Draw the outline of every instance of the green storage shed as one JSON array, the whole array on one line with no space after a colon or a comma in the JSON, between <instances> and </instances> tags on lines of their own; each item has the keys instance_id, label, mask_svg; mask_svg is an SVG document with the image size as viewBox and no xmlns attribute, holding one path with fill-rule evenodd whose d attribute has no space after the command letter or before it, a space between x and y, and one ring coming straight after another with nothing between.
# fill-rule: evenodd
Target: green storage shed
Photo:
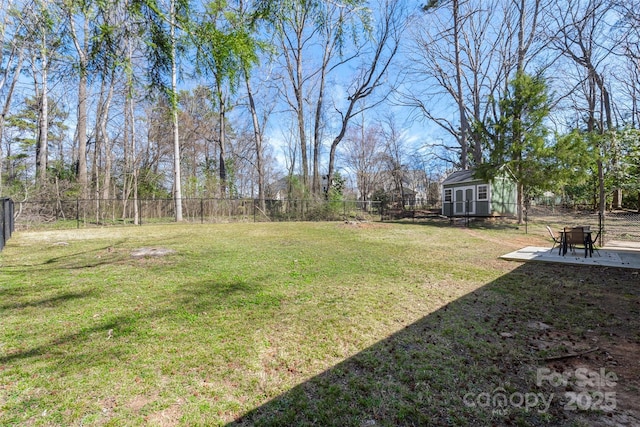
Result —
<instances>
[{"instance_id":1,"label":"green storage shed","mask_svg":"<svg viewBox=\"0 0 640 427\"><path fill-rule=\"evenodd\" d=\"M503 166L491 181L475 178L475 170L462 170L451 173L442 183L442 215L447 217L466 216L482 217L501 216L506 216L510 217L517 216L517 183L508 168Z\"/></svg>"}]
</instances>

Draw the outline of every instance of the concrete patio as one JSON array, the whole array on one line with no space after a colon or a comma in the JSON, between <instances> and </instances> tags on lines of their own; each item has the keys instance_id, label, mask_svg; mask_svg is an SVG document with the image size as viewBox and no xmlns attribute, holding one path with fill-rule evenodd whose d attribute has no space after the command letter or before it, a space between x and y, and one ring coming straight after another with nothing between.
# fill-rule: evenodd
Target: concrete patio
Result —
<instances>
[{"instance_id":1,"label":"concrete patio","mask_svg":"<svg viewBox=\"0 0 640 427\"><path fill-rule=\"evenodd\" d=\"M509 253L499 257L506 260L529 262L548 262L572 264L640 269L640 243L636 242L612 241L605 246L600 248L594 252L593 257L584 258L584 249L577 249L575 254L570 251L564 256L560 255L557 246L552 252L550 247L526 247L514 252Z\"/></svg>"}]
</instances>

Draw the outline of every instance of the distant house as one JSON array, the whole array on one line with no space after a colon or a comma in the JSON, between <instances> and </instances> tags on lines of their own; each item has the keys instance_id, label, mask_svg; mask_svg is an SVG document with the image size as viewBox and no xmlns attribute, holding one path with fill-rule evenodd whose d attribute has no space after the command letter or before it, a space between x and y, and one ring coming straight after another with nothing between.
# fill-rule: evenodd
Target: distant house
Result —
<instances>
[{"instance_id":1,"label":"distant house","mask_svg":"<svg viewBox=\"0 0 640 427\"><path fill-rule=\"evenodd\" d=\"M375 174L370 181L371 182L370 189L382 190L386 193L392 195L394 201L400 202L401 199L404 203L405 207L412 207L424 203L428 197L428 188L429 180L424 170L403 170L395 173L390 171L380 171ZM373 198L373 190L367 194L367 199Z\"/></svg>"},{"instance_id":2,"label":"distant house","mask_svg":"<svg viewBox=\"0 0 640 427\"><path fill-rule=\"evenodd\" d=\"M488 217L493 216L516 216L518 211L517 200L517 183L507 167L502 167L491 182L474 177L475 170L464 170L451 173L442 183L442 215L449 217L462 216Z\"/></svg>"}]
</instances>

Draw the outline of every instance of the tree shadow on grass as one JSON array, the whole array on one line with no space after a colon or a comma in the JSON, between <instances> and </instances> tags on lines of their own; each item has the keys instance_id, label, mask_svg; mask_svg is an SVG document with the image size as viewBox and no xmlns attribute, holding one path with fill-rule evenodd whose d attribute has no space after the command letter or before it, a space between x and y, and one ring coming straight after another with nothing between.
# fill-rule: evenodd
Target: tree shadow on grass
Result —
<instances>
[{"instance_id":1,"label":"tree shadow on grass","mask_svg":"<svg viewBox=\"0 0 640 427\"><path fill-rule=\"evenodd\" d=\"M490 218L474 217L468 218L462 217L450 218L422 218L398 220L385 220L384 223L391 223L400 225L423 226L427 226L437 228L464 228L479 229L502 230L517 230L523 228L525 225L518 225L514 219L506 220Z\"/></svg>"},{"instance_id":2,"label":"tree shadow on grass","mask_svg":"<svg viewBox=\"0 0 640 427\"><path fill-rule=\"evenodd\" d=\"M103 318L97 314L90 320L82 319L85 326L76 325L69 321L69 329L64 333L54 337L41 344L27 348L19 346L0 355L0 365L19 360L40 357L48 358L53 354L63 353L65 365L74 360L78 366L92 366L115 357L116 346L110 347L109 351L100 353L95 351L96 342L110 340L113 336L114 342L131 334L145 333L150 323L158 319L170 319L183 317L187 314L224 308L233 308L264 303L265 297L260 293L259 277L252 281L236 280L208 280L182 284L177 290L178 296L174 303L167 305L162 303L154 309L138 311L134 304L121 315ZM39 299L22 302L17 301L0 305L0 314L7 311L49 307L56 309L65 303L100 295L94 290L74 292L65 292ZM17 288L10 292L15 297L21 293ZM77 351L87 349L86 354ZM66 353L70 348L72 353Z\"/></svg>"},{"instance_id":3,"label":"tree shadow on grass","mask_svg":"<svg viewBox=\"0 0 640 427\"><path fill-rule=\"evenodd\" d=\"M130 321L125 317L119 317L88 327L80 328L76 331L65 334L48 341L44 344L26 349L17 349L9 351L6 355L0 357L0 364L9 363L13 361L41 356L58 352L64 347L70 344L75 344L87 340L90 335L97 333L103 333L104 339L108 338L108 331L111 331Z\"/></svg>"},{"instance_id":4,"label":"tree shadow on grass","mask_svg":"<svg viewBox=\"0 0 640 427\"><path fill-rule=\"evenodd\" d=\"M3 274L20 273L25 269L29 269L29 271L49 271L62 269L73 270L90 268L117 263L130 258L129 253L124 254L117 249L118 243L112 245L64 254L58 253L37 264L11 264L11 268L5 266Z\"/></svg>"},{"instance_id":5,"label":"tree shadow on grass","mask_svg":"<svg viewBox=\"0 0 640 427\"><path fill-rule=\"evenodd\" d=\"M250 279L238 278L214 278L185 284L179 288L179 306L195 312L209 311L224 308L230 309L251 306L259 306L263 308L279 304L279 297L265 290L261 283L268 283L271 279L266 276L258 276Z\"/></svg>"},{"instance_id":6,"label":"tree shadow on grass","mask_svg":"<svg viewBox=\"0 0 640 427\"><path fill-rule=\"evenodd\" d=\"M11 310L23 309L29 307L55 307L73 300L96 296L96 292L89 290L88 291L76 292L64 292L57 295L33 301L17 302L0 304L0 313Z\"/></svg>"},{"instance_id":7,"label":"tree shadow on grass","mask_svg":"<svg viewBox=\"0 0 640 427\"><path fill-rule=\"evenodd\" d=\"M283 426L324 425L349 426L385 425L421 426L426 425L591 425L601 417L615 416L628 405L620 398L614 411L602 413L589 406L582 411L572 410L567 392L588 392L589 400L606 391L587 386L585 391L570 379L567 384L554 384L539 377L540 373L574 372L580 366L587 367L589 373L600 373L599 369L614 370L619 380L613 392L639 387L637 363L623 369L624 355L615 351L620 340L640 348L637 332L640 325L637 314L640 297L636 276L627 270L593 267L527 264L475 291L456 300L318 375L311 378L245 414L228 426ZM599 408L613 409L605 404Z\"/></svg>"}]
</instances>

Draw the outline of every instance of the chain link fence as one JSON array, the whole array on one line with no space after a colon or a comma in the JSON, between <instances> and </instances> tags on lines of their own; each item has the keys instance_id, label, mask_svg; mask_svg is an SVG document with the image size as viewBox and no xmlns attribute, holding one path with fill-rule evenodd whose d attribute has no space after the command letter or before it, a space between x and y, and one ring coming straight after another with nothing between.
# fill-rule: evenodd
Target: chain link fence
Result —
<instances>
[{"instance_id":1,"label":"chain link fence","mask_svg":"<svg viewBox=\"0 0 640 427\"><path fill-rule=\"evenodd\" d=\"M242 199L184 198L182 202L183 221L195 223L291 221L348 220L380 220L382 213L380 203L373 201L364 201L265 200L264 205L257 200ZM87 227L117 225L139 225L147 223L170 223L175 221L175 205L173 199L141 199L137 200L101 199L77 200L56 200L16 202L15 221L17 229Z\"/></svg>"},{"instance_id":2,"label":"chain link fence","mask_svg":"<svg viewBox=\"0 0 640 427\"><path fill-rule=\"evenodd\" d=\"M589 207L571 206L532 205L523 210L524 230L528 233L533 231L547 235L546 226L550 226L553 230L559 230L565 227L582 226L595 230L594 237L597 236L597 244L603 246L610 241L640 242L640 213L631 211L608 211L602 216L596 211ZM501 222L517 224L518 205L514 204L501 204L499 213L492 209L485 203L468 201L457 205L450 202L443 203L444 209L416 210L404 210L400 212L385 212L385 219L414 218L440 217L445 218L452 224L471 227L479 223L486 224L487 220L497 223Z\"/></svg>"},{"instance_id":3,"label":"chain link fence","mask_svg":"<svg viewBox=\"0 0 640 427\"><path fill-rule=\"evenodd\" d=\"M579 226L588 226L593 230L598 230L599 234L597 241L598 245L604 245L608 242L615 241L640 242L640 213L628 211L607 211L602 217L598 212L586 207L540 206L530 206L526 211L526 223L540 223L559 229L564 227Z\"/></svg>"},{"instance_id":4,"label":"chain link fence","mask_svg":"<svg viewBox=\"0 0 640 427\"><path fill-rule=\"evenodd\" d=\"M606 214L604 222L605 226L604 232L610 240L615 240L640 242L640 213L634 212L624 212L611 212Z\"/></svg>"},{"instance_id":5,"label":"chain link fence","mask_svg":"<svg viewBox=\"0 0 640 427\"><path fill-rule=\"evenodd\" d=\"M468 208L464 214L449 217L443 216L440 208L431 206L427 209L383 209L381 202L346 200L339 201L295 200L265 200L263 206L258 200L244 199L184 198L182 202L183 220L192 223L293 221L322 221L349 220L366 221L389 220L410 218L416 220L433 218L448 219L451 224L470 226L477 220L483 220L488 217L477 213L482 210ZM172 199L121 200L117 199L57 200L14 202L9 199L0 199L2 203L0 250L14 229L53 228L74 228L119 225L139 225L149 223L175 223L175 205ZM606 212L603 217L589 208L533 205L524 210L525 230L537 228L544 231L544 226L548 225L555 229L572 226L587 226L600 232L597 244L602 245L614 240L619 241L640 242L640 213L627 211ZM515 221L516 215L494 215L488 216L493 220Z\"/></svg>"},{"instance_id":6,"label":"chain link fence","mask_svg":"<svg viewBox=\"0 0 640 427\"><path fill-rule=\"evenodd\" d=\"M7 198L2 198L0 201L0 251L3 249L7 241L11 236L14 229L14 203L11 199Z\"/></svg>"}]
</instances>

